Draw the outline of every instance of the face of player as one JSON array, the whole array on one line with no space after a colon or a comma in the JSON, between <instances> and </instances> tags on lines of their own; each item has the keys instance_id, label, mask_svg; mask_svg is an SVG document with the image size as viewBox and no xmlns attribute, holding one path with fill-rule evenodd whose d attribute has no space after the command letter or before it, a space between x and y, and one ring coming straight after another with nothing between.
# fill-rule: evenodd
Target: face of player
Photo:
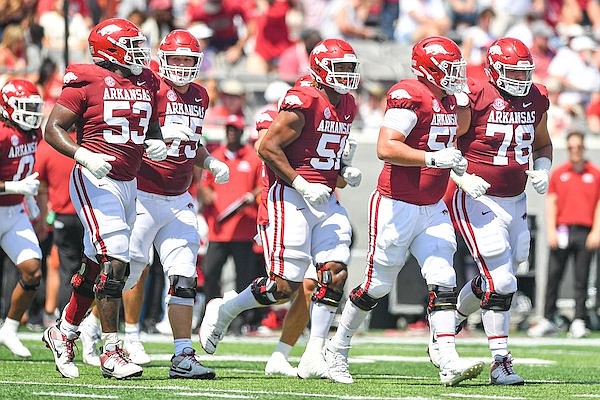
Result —
<instances>
[{"instance_id":1,"label":"face of player","mask_svg":"<svg viewBox=\"0 0 600 400\"><path fill-rule=\"evenodd\" d=\"M531 71L507 69L505 73L506 78L515 80L522 81L528 80L531 74Z\"/></svg>"},{"instance_id":2,"label":"face of player","mask_svg":"<svg viewBox=\"0 0 600 400\"><path fill-rule=\"evenodd\" d=\"M174 55L167 57L167 59L168 65L177 66L187 67L191 67L195 66L196 62L197 61L195 57L190 56L178 55Z\"/></svg>"}]
</instances>

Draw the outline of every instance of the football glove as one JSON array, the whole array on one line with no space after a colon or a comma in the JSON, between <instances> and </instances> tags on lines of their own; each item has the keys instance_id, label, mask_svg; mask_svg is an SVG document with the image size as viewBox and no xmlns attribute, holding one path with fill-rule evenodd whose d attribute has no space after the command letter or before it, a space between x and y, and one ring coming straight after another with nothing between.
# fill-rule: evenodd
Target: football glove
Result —
<instances>
[{"instance_id":1,"label":"football glove","mask_svg":"<svg viewBox=\"0 0 600 400\"><path fill-rule=\"evenodd\" d=\"M449 147L438 151L432 152L425 152L425 163L427 167L436 168L453 168L459 165L463 157L462 156L461 151L453 147Z\"/></svg>"},{"instance_id":2,"label":"football glove","mask_svg":"<svg viewBox=\"0 0 600 400\"><path fill-rule=\"evenodd\" d=\"M208 156L204 161L203 165L205 169L208 169L215 177L215 182L218 184L223 184L229 182L229 172L230 174L229 168L226 164L212 156Z\"/></svg>"},{"instance_id":3,"label":"football glove","mask_svg":"<svg viewBox=\"0 0 600 400\"><path fill-rule=\"evenodd\" d=\"M487 181L480 177L475 174L464 173L461 177L453 171L451 171L450 176L455 183L460 188L471 197L475 199L486 193L487 189L491 186Z\"/></svg>"},{"instance_id":4,"label":"football glove","mask_svg":"<svg viewBox=\"0 0 600 400\"><path fill-rule=\"evenodd\" d=\"M342 162L344 165L351 166L357 147L357 143L356 139L349 137L347 137L344 149L342 155Z\"/></svg>"},{"instance_id":5,"label":"football glove","mask_svg":"<svg viewBox=\"0 0 600 400\"><path fill-rule=\"evenodd\" d=\"M30 195L32 196L37 195L40 183L37 178L39 174L36 171L32 174L27 176L23 179L19 181L5 181L5 193L10 194L17 194Z\"/></svg>"},{"instance_id":6,"label":"football glove","mask_svg":"<svg viewBox=\"0 0 600 400\"><path fill-rule=\"evenodd\" d=\"M548 188L549 180L549 171L551 167L551 159L544 157L540 157L535 159L533 164L534 168L533 170L526 170L526 174L531 178L531 183L534 189L540 194L545 194Z\"/></svg>"},{"instance_id":7,"label":"football glove","mask_svg":"<svg viewBox=\"0 0 600 400\"><path fill-rule=\"evenodd\" d=\"M108 161L115 161L116 157L105 154L92 152L82 147L81 147L74 153L74 158L76 161L87 169L98 179L105 177L111 170L112 166Z\"/></svg>"},{"instance_id":8,"label":"football glove","mask_svg":"<svg viewBox=\"0 0 600 400\"><path fill-rule=\"evenodd\" d=\"M313 206L317 206L325 204L328 200L332 189L324 184L316 183L311 183L305 180L302 176L298 175L292 183L292 187L300 193L309 204Z\"/></svg>"},{"instance_id":9,"label":"football glove","mask_svg":"<svg viewBox=\"0 0 600 400\"><path fill-rule=\"evenodd\" d=\"M344 166L341 171L342 178L344 179L349 186L353 187L357 187L360 185L362 178L362 173L359 168L348 166Z\"/></svg>"},{"instance_id":10,"label":"football glove","mask_svg":"<svg viewBox=\"0 0 600 400\"><path fill-rule=\"evenodd\" d=\"M154 161L162 161L166 159L167 155L167 149L166 145L163 140L155 139L148 139L144 142L146 146L145 151L149 158Z\"/></svg>"}]
</instances>

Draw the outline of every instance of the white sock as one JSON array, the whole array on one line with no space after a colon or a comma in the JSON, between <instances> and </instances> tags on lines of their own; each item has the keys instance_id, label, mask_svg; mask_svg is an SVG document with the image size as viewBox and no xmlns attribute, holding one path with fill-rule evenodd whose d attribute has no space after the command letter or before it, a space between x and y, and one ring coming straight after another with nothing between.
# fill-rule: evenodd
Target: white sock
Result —
<instances>
[{"instance_id":1,"label":"white sock","mask_svg":"<svg viewBox=\"0 0 600 400\"><path fill-rule=\"evenodd\" d=\"M455 348L455 339L454 310L440 310L432 312L429 316L430 328L434 332L434 336L438 344L440 356L440 366L444 366L447 362L458 359L458 355Z\"/></svg>"},{"instance_id":2,"label":"white sock","mask_svg":"<svg viewBox=\"0 0 600 400\"><path fill-rule=\"evenodd\" d=\"M293 347L293 346L290 345L281 341L279 341L276 346L274 353L281 353L284 357L287 360L290 354Z\"/></svg>"},{"instance_id":3,"label":"white sock","mask_svg":"<svg viewBox=\"0 0 600 400\"><path fill-rule=\"evenodd\" d=\"M317 337L318 338L327 338L330 328L335 316L336 308L317 302L312 302L311 311L311 325L310 334L309 338Z\"/></svg>"},{"instance_id":4,"label":"white sock","mask_svg":"<svg viewBox=\"0 0 600 400\"><path fill-rule=\"evenodd\" d=\"M69 333L70 334L78 332L79 328L79 326L73 325L62 319L59 323L59 327L60 331L68 337L70 337Z\"/></svg>"},{"instance_id":5,"label":"white sock","mask_svg":"<svg viewBox=\"0 0 600 400\"><path fill-rule=\"evenodd\" d=\"M456 320L455 325L457 326L465 320L471 314L477 311L480 307L480 300L473 292L471 286L471 281L468 281L461 290L458 295L457 301Z\"/></svg>"},{"instance_id":6,"label":"white sock","mask_svg":"<svg viewBox=\"0 0 600 400\"><path fill-rule=\"evenodd\" d=\"M6 318L1 328L3 334L9 334L16 335L18 328L20 324L20 321L14 320L15 319Z\"/></svg>"},{"instance_id":7,"label":"white sock","mask_svg":"<svg viewBox=\"0 0 600 400\"><path fill-rule=\"evenodd\" d=\"M508 339L510 319L509 311L482 310L482 320L485 332L488 338L489 347L493 357L496 355L506 356L508 353Z\"/></svg>"},{"instance_id":8,"label":"white sock","mask_svg":"<svg viewBox=\"0 0 600 400\"><path fill-rule=\"evenodd\" d=\"M118 334L118 332L107 332L109 333L102 332L102 340L104 344L104 352L110 351L114 351L119 341Z\"/></svg>"},{"instance_id":9,"label":"white sock","mask_svg":"<svg viewBox=\"0 0 600 400\"><path fill-rule=\"evenodd\" d=\"M266 307L258 302L252 293L251 286L249 286L241 292L234 298L224 303L224 310L231 316L231 320L242 312L250 309Z\"/></svg>"},{"instance_id":10,"label":"white sock","mask_svg":"<svg viewBox=\"0 0 600 400\"><path fill-rule=\"evenodd\" d=\"M351 339L365 319L369 312L358 308L352 301L346 301L343 311L340 318L338 327L331 341L332 346L337 349L345 349L350 347Z\"/></svg>"},{"instance_id":11,"label":"white sock","mask_svg":"<svg viewBox=\"0 0 600 400\"><path fill-rule=\"evenodd\" d=\"M182 353L186 348L193 349L192 342L191 338L180 338L178 339L174 339L174 353L176 356Z\"/></svg>"},{"instance_id":12,"label":"white sock","mask_svg":"<svg viewBox=\"0 0 600 400\"><path fill-rule=\"evenodd\" d=\"M87 332L91 335L99 334L101 330L100 320L94 314L90 312L83 320L80 326L82 329L86 329Z\"/></svg>"},{"instance_id":13,"label":"white sock","mask_svg":"<svg viewBox=\"0 0 600 400\"><path fill-rule=\"evenodd\" d=\"M139 324L137 323L125 323L125 340L132 341L140 341L139 330Z\"/></svg>"}]
</instances>

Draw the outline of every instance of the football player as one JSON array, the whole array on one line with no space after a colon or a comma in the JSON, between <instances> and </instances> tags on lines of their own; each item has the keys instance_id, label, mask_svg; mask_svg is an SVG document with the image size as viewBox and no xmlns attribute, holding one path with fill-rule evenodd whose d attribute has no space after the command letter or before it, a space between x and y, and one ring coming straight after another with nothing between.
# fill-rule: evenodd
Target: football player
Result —
<instances>
[{"instance_id":1,"label":"football player","mask_svg":"<svg viewBox=\"0 0 600 400\"><path fill-rule=\"evenodd\" d=\"M21 357L31 357L30 351L22 344L17 335L17 331L22 316L31 304L41 279L40 261L42 256L37 237L29 219L24 210L24 197L32 198L37 194L40 183L36 172L32 174L37 146L41 138L41 130L43 101L34 84L25 79L12 79L5 83L0 92L0 152L2 156L0 163L0 246L15 265L19 272L18 282L12 293L10 307L4 323L0 329L0 344L4 345L15 355ZM31 207L38 208L33 199Z\"/></svg>"},{"instance_id":2,"label":"football player","mask_svg":"<svg viewBox=\"0 0 600 400\"><path fill-rule=\"evenodd\" d=\"M458 189L454 194L450 211L481 273L462 288L458 297L456 324L460 326L469 314L481 308L482 319L492 357L490 383L497 385L521 385L525 380L514 371L512 364L513 359L508 349L508 338L511 300L517 288L517 280L513 272L518 264L527 260L529 254L530 236L527 218L525 187L528 176L534 189L542 195L547 190L552 159L552 145L547 128L547 113L549 102L546 87L532 82L534 63L528 47L517 38L499 38L489 47L486 58L486 70L490 80L483 81L469 80L465 92L457 94L459 113L458 147L468 161L468 173L457 179ZM482 193L471 188L479 186L482 181L489 185L488 193L475 200ZM429 345L432 362L436 363L438 356L436 342Z\"/></svg>"},{"instance_id":3,"label":"football player","mask_svg":"<svg viewBox=\"0 0 600 400\"><path fill-rule=\"evenodd\" d=\"M346 211L331 194L336 185L337 177L343 169L342 156L351 126L356 114L356 103L350 92L358 87L360 76L357 70L359 62L353 49L347 42L339 39L325 39L315 46L309 57L311 84L306 86L296 86L288 91L282 102L279 113L260 143L258 151L269 168L278 176L268 195L268 224L265 243L269 248L268 268L270 276L257 278L240 294L212 300L208 304L200 329L200 343L208 354L214 353L231 320L242 311L288 301L300 287L306 271L313 263L317 273L318 285L312 297L314 302L311 312L311 328L310 337L296 373L302 378L320 378L326 376L327 370L322 354L322 348L342 296L350 254L351 228ZM358 185L361 178L356 178L351 184Z\"/></svg>"},{"instance_id":4,"label":"football player","mask_svg":"<svg viewBox=\"0 0 600 400\"><path fill-rule=\"evenodd\" d=\"M103 376L121 379L142 375L142 368L130 361L118 337L118 316L123 288L128 275L130 258L129 243L131 228L136 216L136 178L144 152L151 159L159 161L167 157L167 149L162 137L156 109L156 97L160 82L148 68L150 51L145 45L146 39L135 24L123 19L113 18L101 22L91 30L88 40L94 65L74 64L65 69L63 90L49 117L45 132L45 140L59 152L77 160L70 179L70 193L73 204L85 229L84 242L84 258L81 270L72 278L73 294L57 325L49 327L44 333L43 340L53 353L57 369L65 377L74 378L80 375L74 363L73 343L78 336L78 327L92 302L96 298L102 328L103 352L99 357ZM73 141L67 131L74 123L77 131L77 142Z\"/></svg>"},{"instance_id":5,"label":"football player","mask_svg":"<svg viewBox=\"0 0 600 400\"><path fill-rule=\"evenodd\" d=\"M433 36L424 39L414 45L412 51L412 68L418 80L408 79L402 80L390 88L387 95L387 107L379 135L377 147L378 157L385 162L376 187L369 200L369 244L364 281L351 291L335 334L325 347L325 355L331 380L348 384L354 381L348 370L348 354L351 339L367 315L390 290L410 251L418 261L429 292L428 316L431 330L436 336L440 351L439 374L442 385L453 386L464 380L476 377L482 371L483 363L460 359L455 348L454 313L456 306L456 277L453 265L453 255L456 249L456 239L447 208L442 199L452 168L460 175L465 171L466 163L459 150L453 147L457 125L456 102L453 94L462 90L466 81L465 74L466 64L457 45L449 38Z\"/></svg>"}]
</instances>

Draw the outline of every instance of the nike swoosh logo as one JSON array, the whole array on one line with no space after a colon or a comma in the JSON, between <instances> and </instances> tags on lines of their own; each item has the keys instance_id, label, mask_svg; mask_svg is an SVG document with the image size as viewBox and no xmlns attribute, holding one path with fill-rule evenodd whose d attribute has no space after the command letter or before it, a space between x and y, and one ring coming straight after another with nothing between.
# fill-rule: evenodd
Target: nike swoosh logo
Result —
<instances>
[{"instance_id":1,"label":"nike swoosh logo","mask_svg":"<svg viewBox=\"0 0 600 400\"><path fill-rule=\"evenodd\" d=\"M139 86L143 85L147 82L145 81L138 81L136 84Z\"/></svg>"},{"instance_id":2,"label":"nike swoosh logo","mask_svg":"<svg viewBox=\"0 0 600 400\"><path fill-rule=\"evenodd\" d=\"M304 208L295 208L299 211L306 209Z\"/></svg>"},{"instance_id":3,"label":"nike swoosh logo","mask_svg":"<svg viewBox=\"0 0 600 400\"><path fill-rule=\"evenodd\" d=\"M454 105L450 105L450 110L454 110L456 106Z\"/></svg>"},{"instance_id":4,"label":"nike swoosh logo","mask_svg":"<svg viewBox=\"0 0 600 400\"><path fill-rule=\"evenodd\" d=\"M192 366L191 365L186 368L182 368L184 367L177 366L176 369L181 371L190 372L192 370Z\"/></svg>"},{"instance_id":5,"label":"nike swoosh logo","mask_svg":"<svg viewBox=\"0 0 600 400\"><path fill-rule=\"evenodd\" d=\"M108 372L113 373L114 371L114 367L110 368L102 366L102 369Z\"/></svg>"},{"instance_id":6,"label":"nike swoosh logo","mask_svg":"<svg viewBox=\"0 0 600 400\"><path fill-rule=\"evenodd\" d=\"M345 120L346 120L350 119L350 115L346 115L344 116Z\"/></svg>"},{"instance_id":7,"label":"nike swoosh logo","mask_svg":"<svg viewBox=\"0 0 600 400\"><path fill-rule=\"evenodd\" d=\"M484 215L488 214L492 212L492 210L488 210L486 211L482 211L482 215Z\"/></svg>"},{"instance_id":8,"label":"nike swoosh logo","mask_svg":"<svg viewBox=\"0 0 600 400\"><path fill-rule=\"evenodd\" d=\"M532 103L533 102L529 102L527 103L523 103L523 107L525 108L529 107Z\"/></svg>"},{"instance_id":9,"label":"nike swoosh logo","mask_svg":"<svg viewBox=\"0 0 600 400\"><path fill-rule=\"evenodd\" d=\"M195 98L193 99L197 102L201 102L202 99L200 98Z\"/></svg>"}]
</instances>

